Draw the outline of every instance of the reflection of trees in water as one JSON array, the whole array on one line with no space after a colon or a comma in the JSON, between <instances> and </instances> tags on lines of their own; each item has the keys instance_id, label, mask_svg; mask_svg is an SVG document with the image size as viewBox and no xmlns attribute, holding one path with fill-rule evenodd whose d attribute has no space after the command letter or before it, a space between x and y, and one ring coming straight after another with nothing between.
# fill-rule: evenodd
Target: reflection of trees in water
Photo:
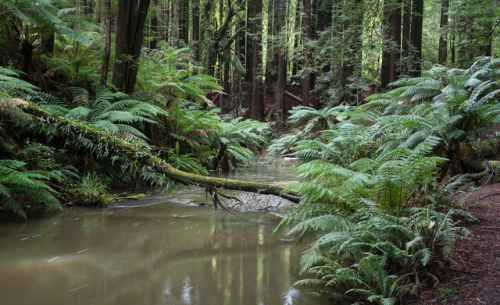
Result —
<instances>
[{"instance_id":1,"label":"reflection of trees in water","mask_svg":"<svg viewBox=\"0 0 500 305\"><path fill-rule=\"evenodd\" d=\"M175 213L191 213L186 217L176 217L161 210L142 209L132 210L109 209L104 213L87 212L70 213L61 218L43 220L35 230L44 227L44 234L28 246L32 250L39 249L31 256L61 257L49 263L43 258L44 268L31 268L28 274L34 286L41 279L50 287L58 287L57 293L43 293L32 298L42 303L61 304L169 304L283 304L283 294L296 278L297 268L292 262L298 262L298 251L292 252L288 243L269 236L276 223L268 214L242 214L234 216L224 212L210 212L185 208ZM25 247L18 250L24 253ZM79 253L84 247L86 251Z\"/></svg>"}]
</instances>

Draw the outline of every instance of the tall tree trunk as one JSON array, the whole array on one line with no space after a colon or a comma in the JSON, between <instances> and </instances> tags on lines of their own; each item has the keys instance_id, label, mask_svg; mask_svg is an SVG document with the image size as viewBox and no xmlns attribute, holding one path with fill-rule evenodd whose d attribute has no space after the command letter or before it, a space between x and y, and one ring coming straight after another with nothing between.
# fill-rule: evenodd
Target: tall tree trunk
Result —
<instances>
[{"instance_id":1,"label":"tall tree trunk","mask_svg":"<svg viewBox=\"0 0 500 305\"><path fill-rule=\"evenodd\" d=\"M200 17L199 10L200 12L199 4L199 0L192 0L191 3L191 10L193 26L192 27L192 40L197 43L200 39L200 31L199 27L200 23Z\"/></svg>"},{"instance_id":2,"label":"tall tree trunk","mask_svg":"<svg viewBox=\"0 0 500 305\"><path fill-rule=\"evenodd\" d=\"M102 4L102 2L105 0L96 0L96 4L94 14L94 19L95 23L99 24L99 25L101 24Z\"/></svg>"},{"instance_id":3,"label":"tall tree trunk","mask_svg":"<svg viewBox=\"0 0 500 305\"><path fill-rule=\"evenodd\" d=\"M238 117L242 115L241 110L241 106L243 97L242 84L242 80L243 76L241 71L233 66L232 72L231 91L230 97L231 101L232 114L234 118ZM236 39L235 44L235 55L242 61L242 45L244 42L244 38L240 39Z\"/></svg>"},{"instance_id":4,"label":"tall tree trunk","mask_svg":"<svg viewBox=\"0 0 500 305\"><path fill-rule=\"evenodd\" d=\"M155 49L157 48L157 44L159 40L158 37L158 33L159 23L158 18L156 15L151 18L150 30L151 36L152 36L150 41L149 42L149 48L151 49Z\"/></svg>"},{"instance_id":5,"label":"tall tree trunk","mask_svg":"<svg viewBox=\"0 0 500 305\"><path fill-rule=\"evenodd\" d=\"M402 74L408 75L409 70L410 66L410 40L411 18L411 10L412 0L404 0L403 14L403 18L402 25L403 23L402 34L402 64L400 68Z\"/></svg>"},{"instance_id":6,"label":"tall tree trunk","mask_svg":"<svg viewBox=\"0 0 500 305\"><path fill-rule=\"evenodd\" d=\"M287 52L286 48L279 48L277 51L278 60L277 63L277 80L275 88L275 97L276 125L278 128L282 128L284 124L285 100L285 90L287 71ZM277 35L284 36L280 34L284 27L285 22L284 18L279 16L285 16L285 8L286 0L276 0L276 5L275 9L277 18Z\"/></svg>"},{"instance_id":7,"label":"tall tree trunk","mask_svg":"<svg viewBox=\"0 0 500 305\"><path fill-rule=\"evenodd\" d=\"M401 40L401 0L384 0L384 40L382 56L381 83L381 88L386 88L389 83L395 81L399 74L397 67L397 62L400 58Z\"/></svg>"},{"instance_id":8,"label":"tall tree trunk","mask_svg":"<svg viewBox=\"0 0 500 305\"><path fill-rule=\"evenodd\" d=\"M311 10L312 6L311 0L303 0L304 14L303 28L304 40L304 55L303 66L304 74L302 77L302 95L303 105L308 106L311 102L311 75L309 70L310 64L310 59L311 55L309 46L307 45L312 37L311 36L312 14Z\"/></svg>"},{"instance_id":9,"label":"tall tree trunk","mask_svg":"<svg viewBox=\"0 0 500 305\"><path fill-rule=\"evenodd\" d=\"M242 45L242 49L243 57L245 60L244 65L246 68L245 80L252 80L254 64L253 63L253 38L250 34L254 34L253 26L255 22L255 16L254 12L258 1L252 0L248 0L246 10L247 14L246 15L246 24L247 30L245 31L244 40L245 43Z\"/></svg>"},{"instance_id":10,"label":"tall tree trunk","mask_svg":"<svg viewBox=\"0 0 500 305\"><path fill-rule=\"evenodd\" d=\"M111 0L104 0L105 2L104 4L106 12L105 17L105 29L106 33L105 44L105 48L101 76L100 82L101 86L105 87L107 82L109 67L110 54L111 46Z\"/></svg>"},{"instance_id":11,"label":"tall tree trunk","mask_svg":"<svg viewBox=\"0 0 500 305\"><path fill-rule=\"evenodd\" d=\"M180 5L180 10L179 39L182 41L186 44L188 43L189 38L189 25L190 27L189 20L189 0L181 0Z\"/></svg>"},{"instance_id":12,"label":"tall tree trunk","mask_svg":"<svg viewBox=\"0 0 500 305\"><path fill-rule=\"evenodd\" d=\"M117 25L115 45L115 57L113 71L112 83L124 93L129 93L133 92L135 86L137 73L138 69L137 62L140 56L143 40L143 33L147 14L150 3L150 0L123 0L119 0L118 4Z\"/></svg>"},{"instance_id":13,"label":"tall tree trunk","mask_svg":"<svg viewBox=\"0 0 500 305\"><path fill-rule=\"evenodd\" d=\"M342 88L342 93L341 100L348 104L358 103L358 83L359 73L361 69L359 68L362 64L362 44L363 22L362 0L351 0L351 2L344 8L352 14L344 26L344 35L343 39L349 47L343 52L342 73L342 78L341 82ZM355 76L354 86L352 86L353 78ZM355 87L354 90L350 88Z\"/></svg>"},{"instance_id":14,"label":"tall tree trunk","mask_svg":"<svg viewBox=\"0 0 500 305\"><path fill-rule=\"evenodd\" d=\"M442 0L441 9L440 30L441 28L439 43L438 64L444 65L447 59L447 38L448 28L447 30L448 22L448 18L449 0Z\"/></svg>"},{"instance_id":15,"label":"tall tree trunk","mask_svg":"<svg viewBox=\"0 0 500 305\"><path fill-rule=\"evenodd\" d=\"M252 96L251 117L256 120L263 120L263 102L261 88L261 80L259 76L262 63L261 62L261 56L262 48L261 44L262 36L262 0L254 0L251 2L252 12L252 48L251 46L252 54Z\"/></svg>"},{"instance_id":16,"label":"tall tree trunk","mask_svg":"<svg viewBox=\"0 0 500 305\"><path fill-rule=\"evenodd\" d=\"M274 40L275 34L275 26L274 24L275 20L274 16L275 14L274 12L276 8L275 5L276 0L268 0L268 24L267 28L268 28L266 63L265 79L264 84L264 88L263 93L265 98L268 90L272 90L272 84L275 77L273 77L276 64Z\"/></svg>"},{"instance_id":17,"label":"tall tree trunk","mask_svg":"<svg viewBox=\"0 0 500 305\"><path fill-rule=\"evenodd\" d=\"M180 19L180 0L175 0L173 1L172 12L172 17L173 21L172 30L172 45L175 49L179 47L180 31L179 33Z\"/></svg>"},{"instance_id":18,"label":"tall tree trunk","mask_svg":"<svg viewBox=\"0 0 500 305\"><path fill-rule=\"evenodd\" d=\"M421 76L422 49L423 10L424 4L424 0L413 0L412 7L411 30L410 39L412 48L415 50L414 55L414 68L411 72L411 76L415 76L416 77Z\"/></svg>"},{"instance_id":19,"label":"tall tree trunk","mask_svg":"<svg viewBox=\"0 0 500 305\"><path fill-rule=\"evenodd\" d=\"M332 11L333 7L332 5L334 1L328 0L318 0L314 2L318 3L317 4L317 25L316 30L320 32L323 31L332 24Z\"/></svg>"}]
</instances>

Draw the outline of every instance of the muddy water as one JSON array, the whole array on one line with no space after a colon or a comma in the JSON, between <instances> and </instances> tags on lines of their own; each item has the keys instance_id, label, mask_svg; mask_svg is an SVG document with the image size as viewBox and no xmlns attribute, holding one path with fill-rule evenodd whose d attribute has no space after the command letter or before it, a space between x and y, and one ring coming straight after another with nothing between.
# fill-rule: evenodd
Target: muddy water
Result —
<instances>
[{"instance_id":1,"label":"muddy water","mask_svg":"<svg viewBox=\"0 0 500 305\"><path fill-rule=\"evenodd\" d=\"M280 219L268 213L256 212L239 213L238 217L223 211L210 208L185 206L185 202L204 200L204 193L198 189L189 189L136 201L121 202L106 209L71 208L61 212L43 212L32 216L28 221L4 220L0 223L0 303L9 305L106 304L134 305L145 304L226 304L230 305L291 304L327 304L324 300L316 298L292 288L291 284L298 279L298 262L301 249L296 247L284 236L269 236ZM270 182L290 180L294 178L291 169L280 164L257 165L251 169L235 172L232 176ZM276 203L280 199L267 199Z\"/></svg>"}]
</instances>

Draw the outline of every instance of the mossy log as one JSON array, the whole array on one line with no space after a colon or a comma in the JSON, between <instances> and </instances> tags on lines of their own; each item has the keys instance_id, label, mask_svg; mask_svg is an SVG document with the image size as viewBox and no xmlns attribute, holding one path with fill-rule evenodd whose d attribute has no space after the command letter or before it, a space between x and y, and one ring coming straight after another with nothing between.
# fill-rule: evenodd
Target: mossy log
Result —
<instances>
[{"instance_id":1,"label":"mossy log","mask_svg":"<svg viewBox=\"0 0 500 305\"><path fill-rule=\"evenodd\" d=\"M51 113L36 106L30 104L21 106L26 112L37 117L42 118L48 123L55 122L64 129L67 137L71 132L75 134L85 135L88 140L96 142L106 142L116 154L122 154L135 159L154 168L159 172L171 179L189 185L196 185L206 187L210 189L217 188L250 192L269 195L275 195L286 199L296 203L300 201L300 195L292 192L285 192L284 188L263 183L205 176L185 172L175 168L162 159L155 156L135 145L103 131L90 124L74 121Z\"/></svg>"},{"instance_id":2,"label":"mossy log","mask_svg":"<svg viewBox=\"0 0 500 305\"><path fill-rule=\"evenodd\" d=\"M464 162L465 167L469 169L471 169L478 172L480 171L484 171L486 169L484 160L478 160L476 161L468 161ZM494 160L488 160L488 162L487 163L489 167L495 168L499 168L500 166L500 161Z\"/></svg>"}]
</instances>

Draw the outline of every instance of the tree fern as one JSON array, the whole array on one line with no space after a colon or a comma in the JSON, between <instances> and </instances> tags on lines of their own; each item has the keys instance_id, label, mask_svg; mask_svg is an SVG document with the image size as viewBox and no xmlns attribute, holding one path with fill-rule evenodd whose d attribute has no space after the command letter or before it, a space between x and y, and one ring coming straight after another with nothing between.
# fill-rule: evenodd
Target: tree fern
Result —
<instances>
[{"instance_id":1,"label":"tree fern","mask_svg":"<svg viewBox=\"0 0 500 305\"><path fill-rule=\"evenodd\" d=\"M79 106L72 109L66 113L66 117L75 120L85 121L93 124L98 127L113 133L124 133L133 135L145 140L147 137L138 129L132 124L139 123L144 123L157 124L155 118L162 115L164 116L168 115L166 111L159 107L145 102L129 99L121 93L113 94L109 89L98 91L95 101L90 101L87 90L78 90L78 88L70 88L71 92L78 94L73 101L79 104L88 104L88 106ZM117 98L125 98L120 100L114 100Z\"/></svg>"}]
</instances>

